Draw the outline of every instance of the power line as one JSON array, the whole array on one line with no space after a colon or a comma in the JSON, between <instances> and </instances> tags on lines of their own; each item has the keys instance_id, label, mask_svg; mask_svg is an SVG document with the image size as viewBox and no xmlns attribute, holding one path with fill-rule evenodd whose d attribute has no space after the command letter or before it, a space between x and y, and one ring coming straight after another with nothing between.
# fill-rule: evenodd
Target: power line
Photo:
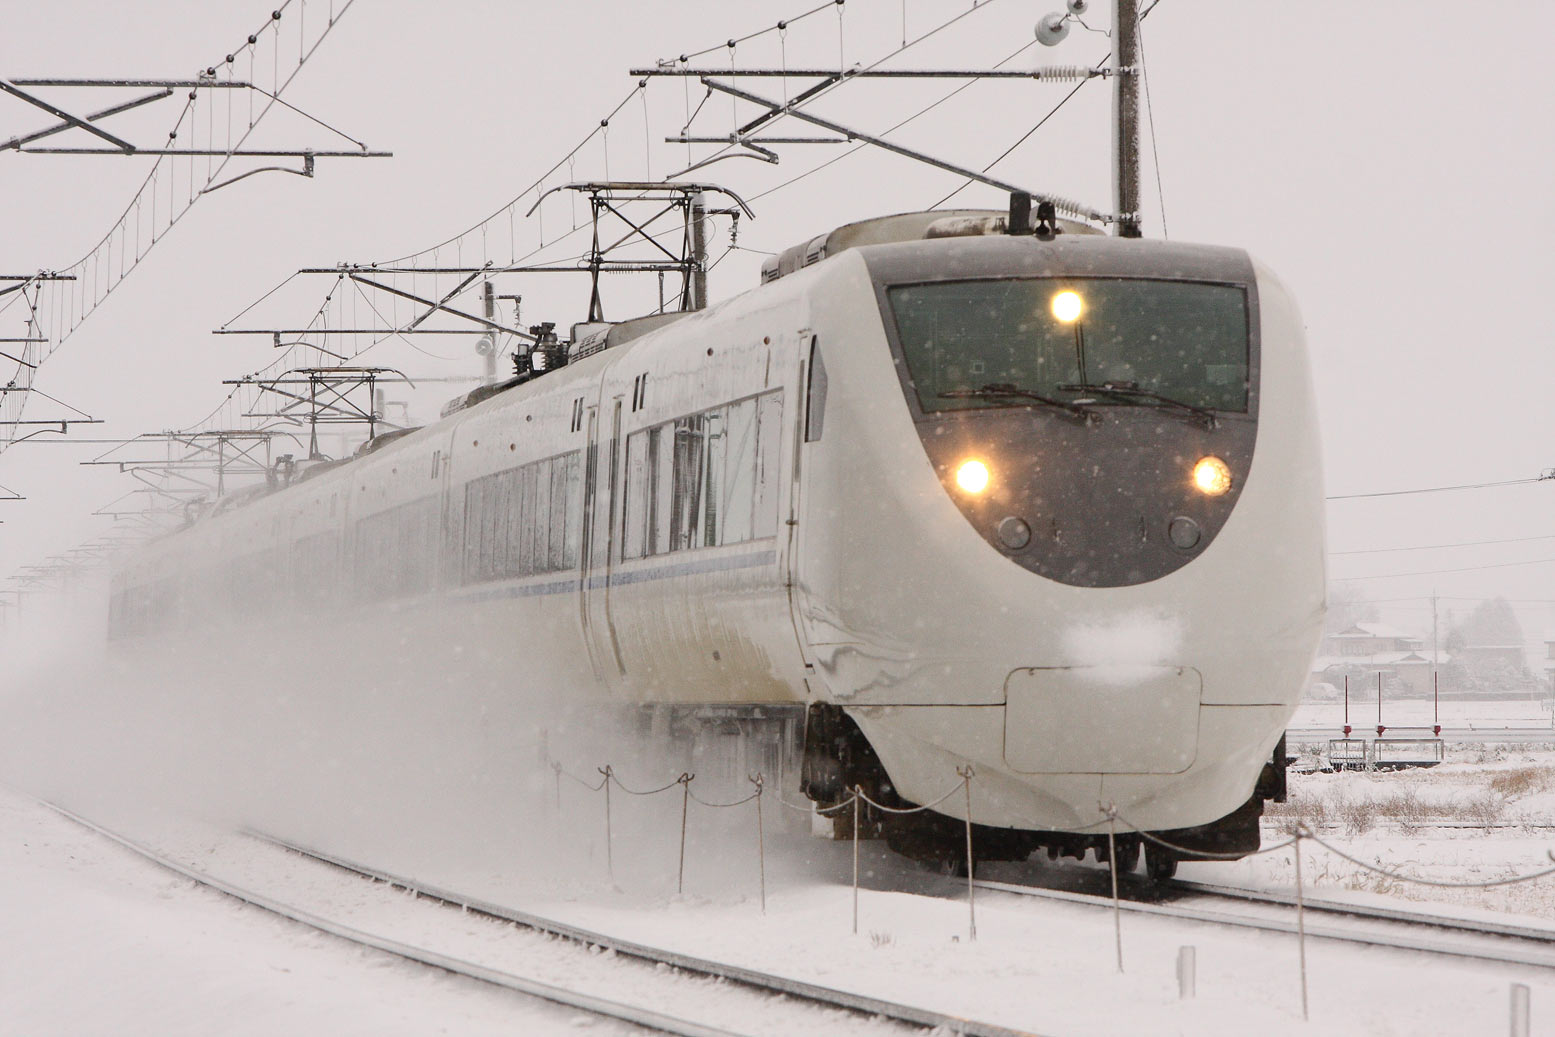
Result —
<instances>
[{"instance_id":1,"label":"power line","mask_svg":"<svg viewBox=\"0 0 1555 1037\"><path fill-rule=\"evenodd\" d=\"M1332 582L1363 582L1369 580L1468 572L1541 564L1555 562L1555 556L1546 558L1455 568L1403 572L1397 573L1334 578Z\"/></svg>"},{"instance_id":2,"label":"power line","mask_svg":"<svg viewBox=\"0 0 1555 1037\"><path fill-rule=\"evenodd\" d=\"M1329 501L1419 494L1489 488L1528 484L1546 481L1555 481L1555 468L1546 470L1537 477L1471 484L1464 484L1411 489L1337 495L1331 495L1325 498Z\"/></svg>"},{"instance_id":3,"label":"power line","mask_svg":"<svg viewBox=\"0 0 1555 1037\"><path fill-rule=\"evenodd\" d=\"M1418 595L1407 597L1360 599L1349 599L1335 604L1342 607L1354 604L1387 604L1405 602L1427 601L1433 596L1427 595ZM1555 606L1555 599L1510 599L1500 598L1509 604L1542 607ZM1436 595L1437 601L1482 602L1492 600L1497 600L1498 596L1485 596L1481 597ZM1413 607L1430 608L1429 604Z\"/></svg>"},{"instance_id":4,"label":"power line","mask_svg":"<svg viewBox=\"0 0 1555 1037\"><path fill-rule=\"evenodd\" d=\"M1398 547L1361 549L1327 552L1331 556L1417 551L1475 546L1517 543L1555 539L1555 534L1516 538L1470 541L1407 547Z\"/></svg>"}]
</instances>

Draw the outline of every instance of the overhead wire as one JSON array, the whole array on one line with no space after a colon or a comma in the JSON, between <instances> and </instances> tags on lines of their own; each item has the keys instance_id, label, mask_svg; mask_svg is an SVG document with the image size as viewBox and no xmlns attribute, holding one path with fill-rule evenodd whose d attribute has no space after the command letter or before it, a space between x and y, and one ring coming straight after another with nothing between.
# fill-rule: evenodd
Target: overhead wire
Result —
<instances>
[{"instance_id":1,"label":"overhead wire","mask_svg":"<svg viewBox=\"0 0 1555 1037\"><path fill-rule=\"evenodd\" d=\"M1415 576L1450 574L1529 566L1555 562L1555 556L1543 558L1501 563L1493 563L1466 567L1424 570L1346 577L1331 577L1332 582L1362 582L1370 580L1401 578Z\"/></svg>"},{"instance_id":2,"label":"overhead wire","mask_svg":"<svg viewBox=\"0 0 1555 1037\"><path fill-rule=\"evenodd\" d=\"M731 48L772 32L779 32L828 8L844 6L846 0L826 0L826 1L798 15L783 19L772 25L703 49L681 54L678 59L683 64L693 59L726 48Z\"/></svg>"},{"instance_id":3,"label":"overhead wire","mask_svg":"<svg viewBox=\"0 0 1555 1037\"><path fill-rule=\"evenodd\" d=\"M1061 110L1091 80L1087 78L1081 80L1040 119L990 163L982 168L979 172L986 173L1001 162L1022 145ZM929 207L931 209L937 209L976 182L969 178L958 187ZM1100 71L1112 57L1110 52L1092 67L1093 71ZM1142 22L1160 1L1156 0L1150 7L1140 14L1138 21ZM1152 140L1154 131L1152 122Z\"/></svg>"},{"instance_id":4,"label":"overhead wire","mask_svg":"<svg viewBox=\"0 0 1555 1037\"><path fill-rule=\"evenodd\" d=\"M872 70L972 15L987 10L999 0L984 0L940 23L928 31L889 52L870 64L855 71L839 67L840 79L800 101L787 103L779 109L771 110L772 118L764 124L764 129L777 124L789 116L791 111L810 106L817 101L858 78L859 74ZM717 158L743 145L741 141L732 141L712 153L704 162Z\"/></svg>"},{"instance_id":5,"label":"overhead wire","mask_svg":"<svg viewBox=\"0 0 1555 1037\"><path fill-rule=\"evenodd\" d=\"M1331 556L1406 552L1527 542L1554 539L1555 534L1503 539L1495 539L1412 546L1345 550L1327 552Z\"/></svg>"},{"instance_id":6,"label":"overhead wire","mask_svg":"<svg viewBox=\"0 0 1555 1037\"><path fill-rule=\"evenodd\" d=\"M810 176L871 146L867 143L860 143L844 152L774 186L752 196L751 201L758 200L801 181ZM973 86L976 80L969 80L885 130L882 135L891 133L933 110ZM1001 68L1036 45L1035 40L1025 44L994 64L993 69Z\"/></svg>"},{"instance_id":7,"label":"overhead wire","mask_svg":"<svg viewBox=\"0 0 1555 1037\"><path fill-rule=\"evenodd\" d=\"M1472 490L1530 484L1555 480L1555 468L1534 477L1467 484L1463 484L1385 491L1380 491L1326 496L1325 500L1330 501L1401 496L1456 491Z\"/></svg>"},{"instance_id":8,"label":"overhead wire","mask_svg":"<svg viewBox=\"0 0 1555 1037\"><path fill-rule=\"evenodd\" d=\"M1139 51L1140 77L1145 98L1147 118L1150 134L1153 167L1158 193L1158 202L1161 218L1163 239L1170 240L1164 197L1164 190L1158 150L1158 140L1153 117L1153 109L1142 25L1147 10L1138 14L1136 18L1136 38Z\"/></svg>"},{"instance_id":9,"label":"overhead wire","mask_svg":"<svg viewBox=\"0 0 1555 1037\"><path fill-rule=\"evenodd\" d=\"M63 290L50 287L51 294L70 300L59 308L61 318L48 329L36 363L18 371L18 378L29 391L38 368L49 359L88 317L135 269L158 241L155 203L162 172L167 171L169 211L163 237L183 216L222 172L276 102L293 108L277 96L287 88L355 0L346 0L309 46L304 28L299 22L299 55L283 82L279 59L280 21L294 3L305 4L305 0L283 0L256 31L247 35L247 46L237 48L222 62L215 62L201 74L202 85L190 90L166 140L167 154L158 154L151 170L108 230L83 257L64 269L65 274L75 273L75 281ZM248 49L251 68L256 47L261 37L272 42L273 52L271 91L253 86L270 99L255 115L251 100L249 125L233 143L231 123L226 126L227 145L219 161L207 155L205 185L197 191L194 153L199 142L198 100L205 81L220 82L219 67L231 83L231 68L236 54ZM191 137L187 173L187 194L181 209L175 197L179 155L171 151L186 126ZM142 251L139 246L140 214L144 199L152 200L151 244ZM205 150L215 151L215 102L207 105ZM134 261L126 259L128 225L134 213L137 242ZM120 236L120 260L116 279L111 258L115 235ZM13 409L17 418L25 407L28 393L23 391ZM15 437L14 425L9 437L0 438L0 451ZM0 304L0 313L4 313L15 300Z\"/></svg>"}]
</instances>

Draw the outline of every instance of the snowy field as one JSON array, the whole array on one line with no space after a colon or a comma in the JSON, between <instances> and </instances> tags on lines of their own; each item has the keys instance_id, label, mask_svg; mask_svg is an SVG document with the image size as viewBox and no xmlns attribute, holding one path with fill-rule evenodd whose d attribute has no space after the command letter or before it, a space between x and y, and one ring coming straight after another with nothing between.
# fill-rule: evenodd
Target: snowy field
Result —
<instances>
[{"instance_id":1,"label":"snowy field","mask_svg":"<svg viewBox=\"0 0 1555 1037\"><path fill-rule=\"evenodd\" d=\"M1382 708L1382 722L1389 727L1430 728L1439 709L1440 723L1446 728L1472 729L1487 728L1509 728L1529 731L1548 730L1551 742L1555 744L1555 722L1545 700L1503 699L1447 700L1434 707L1431 699L1392 699L1385 696ZM1337 729L1345 722L1343 701L1306 701L1302 702L1288 726L1293 730L1314 729ZM1350 724L1360 731L1375 728L1378 715L1375 689L1352 689L1349 705Z\"/></svg>"},{"instance_id":2,"label":"snowy field","mask_svg":"<svg viewBox=\"0 0 1555 1037\"><path fill-rule=\"evenodd\" d=\"M713 862L693 844L686 895L674 894L674 863L660 842L622 842L608 877L586 798L570 801L570 847L537 847L504 865L438 862L434 846L370 862L491 900L639 941L1047 1034L1457 1034L1506 1032L1508 984L1521 981L1533 987L1534 1033L1555 1034L1555 977L1543 969L1425 958L1413 953L1308 942L1312 1021L1301 1022L1295 938L1135 915L1122 919L1125 973L1116 974L1111 915L1085 907L979 892L976 942L969 940L964 885L917 869L867 843L858 935L851 934L851 848L772 825L766 916L761 915L749 853ZM16 793L0 793L0 913L7 921L0 953L0 1033L495 1033L624 1032L622 1027L350 946L176 879ZM1269 843L1297 816L1348 853L1408 874L1449 881L1484 881L1548 868L1555 821L1555 752L1472 746L1430 772L1293 775L1291 802L1266 824ZM571 947L410 898L196 822L103 817L137 829L182 860L367 930L569 982L582 976L617 997L658 996L679 1012L729 1013L715 983L638 973ZM1555 879L1486 890L1439 890L1379 877L1307 843L1302 854L1305 883L1330 898L1447 903L1458 913L1513 912L1545 921L1555 914ZM795 1006L771 1001L757 1012L745 1009L735 1028L754 1033L895 1032L884 1024L831 1015L818 1020ZM1184 877L1289 889L1293 878L1289 850L1232 864L1184 865ZM1095 869L1072 863L987 867L989 878L1079 880ZM1198 949L1198 997L1179 1002L1173 969L1181 945ZM1486 821L1510 827L1443 827ZM629 820L616 838L634 839Z\"/></svg>"}]
</instances>

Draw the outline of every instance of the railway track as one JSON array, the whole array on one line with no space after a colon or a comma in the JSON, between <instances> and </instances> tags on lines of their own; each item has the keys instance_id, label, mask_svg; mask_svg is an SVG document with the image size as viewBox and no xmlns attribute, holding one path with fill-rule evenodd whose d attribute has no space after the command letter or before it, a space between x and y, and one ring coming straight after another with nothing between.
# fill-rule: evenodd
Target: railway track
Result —
<instances>
[{"instance_id":1,"label":"railway track","mask_svg":"<svg viewBox=\"0 0 1555 1037\"><path fill-rule=\"evenodd\" d=\"M1501 922L1474 920L1394 908L1376 907L1306 896L1302 903L1308 917L1304 929L1307 937L1448 956L1555 969L1555 929ZM1153 899L1121 897L1117 906L1124 912L1256 930L1296 934L1295 895L1177 879L1151 891ZM1001 881L975 880L978 889L1111 909L1112 897ZM1237 912L1216 906L1230 901L1244 908ZM1422 931L1452 934L1450 939L1422 935ZM1313 922L1313 916L1337 920L1328 924Z\"/></svg>"},{"instance_id":2,"label":"railway track","mask_svg":"<svg viewBox=\"0 0 1555 1037\"><path fill-rule=\"evenodd\" d=\"M246 832L250 838L367 879L396 886L451 909L496 919L589 948L609 951L653 968L666 967L685 973L718 979L765 999L778 997L830 1010L843 1010L861 1021L887 1019L902 1025L902 1032L938 1032L980 1037L1038 1037L1035 1034L725 963L656 948L537 916L421 883L256 832ZM182 877L298 923L366 947L551 1002L661 1032L696 1037L742 1037L747 1032L676 1016L644 1005L606 997L370 932L189 866L153 848L56 805L47 804L60 815Z\"/></svg>"}]
</instances>

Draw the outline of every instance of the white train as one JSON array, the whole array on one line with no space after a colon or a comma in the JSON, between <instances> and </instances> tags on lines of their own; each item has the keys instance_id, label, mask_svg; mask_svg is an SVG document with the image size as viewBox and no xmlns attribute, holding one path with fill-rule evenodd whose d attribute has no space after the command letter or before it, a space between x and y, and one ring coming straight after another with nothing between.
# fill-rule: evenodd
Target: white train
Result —
<instances>
[{"instance_id":1,"label":"white train","mask_svg":"<svg viewBox=\"0 0 1555 1037\"><path fill-rule=\"evenodd\" d=\"M1066 223L1046 234L1007 234L997 213L915 213L849 225L769 260L761 286L705 310L575 330L565 367L476 393L436 425L378 440L353 461L317 464L283 486L227 499L209 516L142 549L114 575L110 633L126 651L148 650L216 623L285 613L303 637L311 610L344 611L383 650L364 654L359 676L372 682L375 667L500 685L504 672L652 710L802 718L802 789L819 803L840 802L854 784L890 804L935 801L971 763L978 854L1018 859L1039 847L1078 855L1104 841L1111 806L1122 830L1155 831L1177 845L1235 855L1256 848L1262 801L1283 793L1283 734L1315 649L1325 607L1322 497L1316 415L1300 316L1283 284L1240 250L1103 236ZM932 858L959 837L964 799L954 795L911 823L878 818L895 847ZM1152 874L1171 873L1171 853L1147 852Z\"/></svg>"}]
</instances>

